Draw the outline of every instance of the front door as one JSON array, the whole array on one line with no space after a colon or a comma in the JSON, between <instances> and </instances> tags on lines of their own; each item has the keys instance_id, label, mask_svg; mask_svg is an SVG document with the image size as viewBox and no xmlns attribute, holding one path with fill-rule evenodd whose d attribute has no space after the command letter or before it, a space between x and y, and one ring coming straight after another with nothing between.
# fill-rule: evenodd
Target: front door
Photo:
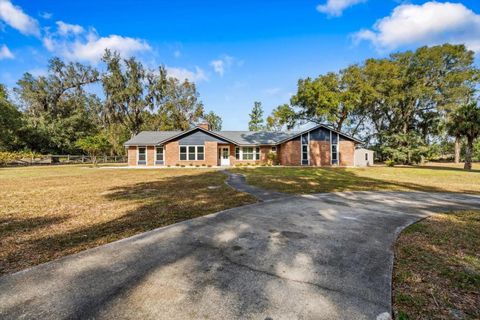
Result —
<instances>
[{"instance_id":1,"label":"front door","mask_svg":"<svg viewBox=\"0 0 480 320\"><path fill-rule=\"evenodd\" d=\"M229 148L228 146L224 146L219 148L219 153L220 165L223 166L228 166L230 165Z\"/></svg>"}]
</instances>

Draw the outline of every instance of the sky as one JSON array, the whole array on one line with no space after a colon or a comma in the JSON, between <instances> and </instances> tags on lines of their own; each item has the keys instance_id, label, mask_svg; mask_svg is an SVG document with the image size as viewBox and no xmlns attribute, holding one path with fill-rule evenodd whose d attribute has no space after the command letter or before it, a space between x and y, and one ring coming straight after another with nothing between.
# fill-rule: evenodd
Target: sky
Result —
<instances>
[{"instance_id":1,"label":"sky","mask_svg":"<svg viewBox=\"0 0 480 320\"><path fill-rule=\"evenodd\" d=\"M249 115L255 101L261 101L267 116L274 107L287 102L295 92L298 79L317 76L330 71L335 71L368 58L384 57L393 52L414 49L420 46L446 43L462 43L475 52L480 54L480 0L451 1L343 0L289 1L283 0L271 1L249 0L215 1L91 0L73 1L43 0L0 0L0 82L11 89L24 72L29 72L36 76L45 74L49 58L57 56L67 61L77 61L103 68L100 59L105 48L116 50L126 57L137 56L149 69L165 64L169 75L182 79L187 78L195 82L206 110L212 110L223 118L223 130L247 130Z\"/></svg>"}]
</instances>

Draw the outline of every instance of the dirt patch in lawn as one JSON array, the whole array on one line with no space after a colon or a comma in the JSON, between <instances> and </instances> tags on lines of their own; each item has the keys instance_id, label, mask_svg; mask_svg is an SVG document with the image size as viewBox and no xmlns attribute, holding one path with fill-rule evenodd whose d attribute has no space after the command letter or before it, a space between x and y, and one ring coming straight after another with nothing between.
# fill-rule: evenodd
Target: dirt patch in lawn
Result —
<instances>
[{"instance_id":1,"label":"dirt patch in lawn","mask_svg":"<svg viewBox=\"0 0 480 320\"><path fill-rule=\"evenodd\" d=\"M6 168L0 169L0 268L0 274L11 273L31 266L153 229L159 227L233 207L255 202L254 198L246 194L235 191L224 183L226 176L220 172L206 169L192 170L173 169L165 170L105 169L76 166L56 167Z\"/></svg>"},{"instance_id":2,"label":"dirt patch in lawn","mask_svg":"<svg viewBox=\"0 0 480 320\"><path fill-rule=\"evenodd\" d=\"M480 319L480 211L466 211L432 216L405 229L398 239L395 250L395 262L393 280L393 299L396 319Z\"/></svg>"}]
</instances>

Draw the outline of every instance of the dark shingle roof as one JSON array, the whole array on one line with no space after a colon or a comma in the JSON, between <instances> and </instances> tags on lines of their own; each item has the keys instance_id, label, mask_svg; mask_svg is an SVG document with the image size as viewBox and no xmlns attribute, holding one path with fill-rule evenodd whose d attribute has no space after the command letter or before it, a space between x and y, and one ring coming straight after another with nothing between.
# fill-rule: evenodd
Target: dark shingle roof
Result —
<instances>
[{"instance_id":1,"label":"dark shingle roof","mask_svg":"<svg viewBox=\"0 0 480 320\"><path fill-rule=\"evenodd\" d=\"M341 135L357 142L362 142L355 138L337 131L325 125L318 125L303 131L292 132L248 131L207 131L198 127L185 131L144 131L133 137L124 144L125 146L148 145L156 145L184 135L196 130L201 130L238 145L275 145L284 142L318 128L323 127L334 132L337 132Z\"/></svg>"},{"instance_id":2,"label":"dark shingle roof","mask_svg":"<svg viewBox=\"0 0 480 320\"><path fill-rule=\"evenodd\" d=\"M133 137L124 144L125 146L148 145L155 145L162 141L169 139L181 133L181 131L143 131Z\"/></svg>"},{"instance_id":3,"label":"dark shingle roof","mask_svg":"<svg viewBox=\"0 0 480 320\"><path fill-rule=\"evenodd\" d=\"M266 145L275 144L282 140L284 140L294 136L299 132L278 132L260 131L256 132L252 131L216 131L215 133L237 143L239 145Z\"/></svg>"}]
</instances>

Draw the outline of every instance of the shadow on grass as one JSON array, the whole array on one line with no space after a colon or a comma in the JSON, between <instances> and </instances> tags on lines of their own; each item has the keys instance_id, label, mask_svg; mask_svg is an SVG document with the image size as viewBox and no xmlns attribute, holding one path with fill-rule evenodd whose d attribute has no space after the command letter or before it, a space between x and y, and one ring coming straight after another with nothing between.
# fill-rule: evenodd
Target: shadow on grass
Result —
<instances>
[{"instance_id":1,"label":"shadow on grass","mask_svg":"<svg viewBox=\"0 0 480 320\"><path fill-rule=\"evenodd\" d=\"M111 201L119 202L128 205L137 204L136 209L130 211L123 215L99 224L89 225L62 233L52 235L48 234L26 241L22 246L21 252L12 252L0 265L0 270L12 271L16 267L7 265L19 260L30 261L30 265L34 265L103 244L131 236L143 232L178 222L249 203L255 202L253 198L243 193L237 192L224 183L226 176L219 172L205 172L198 174L167 177L157 181L139 183L111 189L103 193L104 197ZM64 221L67 217L60 218L43 218L14 221L4 225L0 220L0 233L14 233L23 232Z\"/></svg>"},{"instance_id":2,"label":"shadow on grass","mask_svg":"<svg viewBox=\"0 0 480 320\"><path fill-rule=\"evenodd\" d=\"M331 192L354 191L413 191L436 192L443 192L448 191L442 187L423 185L413 182L397 182L362 176L356 174L356 173L344 168L265 168L245 169L234 169L234 171L246 174L248 182L258 187L282 192L297 193L318 193ZM473 192L466 190L459 190L462 192ZM415 179L414 174L411 179ZM371 170L367 168L364 170Z\"/></svg>"}]
</instances>

